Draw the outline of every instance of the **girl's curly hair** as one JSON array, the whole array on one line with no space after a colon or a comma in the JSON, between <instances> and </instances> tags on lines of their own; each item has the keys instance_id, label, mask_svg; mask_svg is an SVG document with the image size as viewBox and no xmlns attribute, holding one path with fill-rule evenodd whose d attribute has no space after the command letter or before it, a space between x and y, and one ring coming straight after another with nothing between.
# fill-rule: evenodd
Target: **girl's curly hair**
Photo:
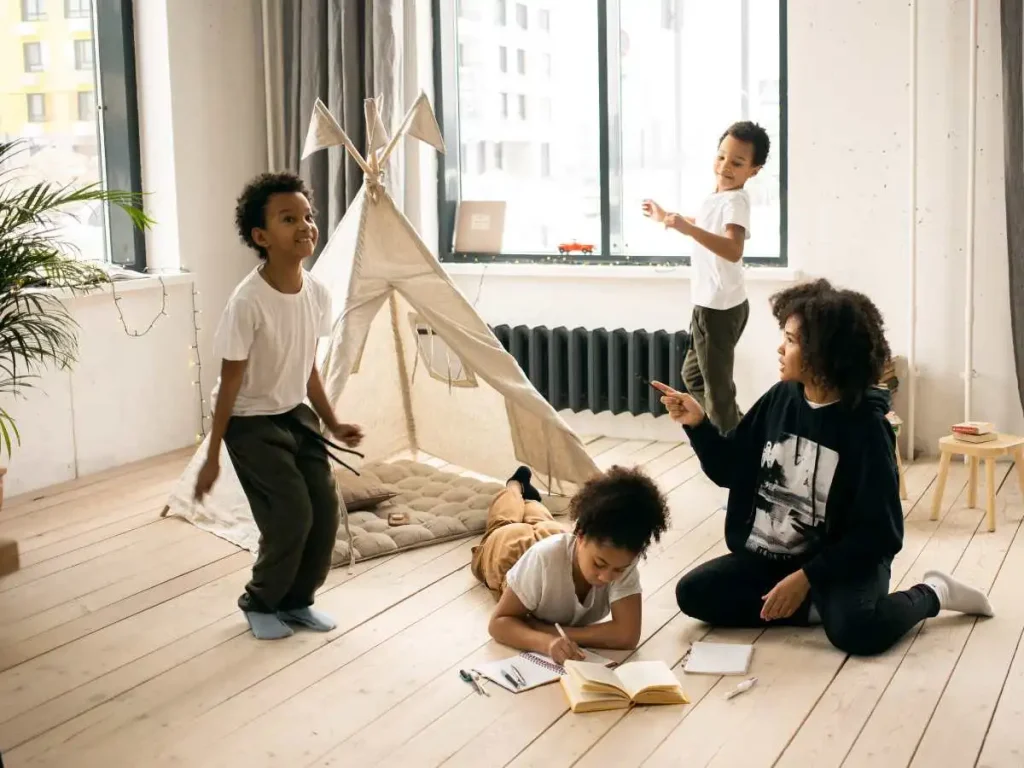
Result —
<instances>
[{"instance_id":1,"label":"girl's curly hair","mask_svg":"<svg viewBox=\"0 0 1024 768\"><path fill-rule=\"evenodd\" d=\"M876 305L864 294L854 291L835 288L826 280L820 279L779 291L771 297L772 312L782 329L790 317L798 317L800 321L800 344L804 363L811 377L822 385L838 392L843 402L856 405L867 390L879 383L891 353L885 334L884 320Z\"/></svg>"},{"instance_id":2,"label":"girl's curly hair","mask_svg":"<svg viewBox=\"0 0 1024 768\"><path fill-rule=\"evenodd\" d=\"M652 479L639 469L615 466L606 472L590 480L575 494L570 503L570 516L575 522L575 532L584 537L603 542L639 555L645 553L652 542L657 542L668 527L669 513L667 499Z\"/></svg>"}]
</instances>

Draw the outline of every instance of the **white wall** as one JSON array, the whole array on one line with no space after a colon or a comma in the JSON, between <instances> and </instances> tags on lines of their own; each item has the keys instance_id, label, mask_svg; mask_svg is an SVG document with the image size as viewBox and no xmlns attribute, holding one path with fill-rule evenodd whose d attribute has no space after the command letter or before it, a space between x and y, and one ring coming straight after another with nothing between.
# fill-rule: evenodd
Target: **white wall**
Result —
<instances>
[{"instance_id":1,"label":"white wall","mask_svg":"<svg viewBox=\"0 0 1024 768\"><path fill-rule=\"evenodd\" d=\"M266 121L263 76L260 3L253 0L136 0L137 58L139 62L140 118L144 161L142 185L156 197L154 216L159 222L148 240L151 263L194 271L204 320L200 337L201 352L209 360L217 318L235 285L257 264L256 255L240 243L234 228L235 200L248 179L267 169ZM203 391L209 394L219 373L215 365L203 368Z\"/></svg>"},{"instance_id":2,"label":"white wall","mask_svg":"<svg viewBox=\"0 0 1024 768\"><path fill-rule=\"evenodd\" d=\"M894 353L906 354L909 328L907 283L909 164L908 148L909 16L907 4L884 0L791 0L789 4L789 266L869 294L885 314ZM917 350L920 370L917 417L917 446L934 453L936 439L963 417L964 297L968 35L967 0L919 3L919 265ZM1024 430L1013 365L1008 298L1002 163L1001 69L998 0L980 0L978 66L975 378L975 418L991 419L1007 432ZM456 281L488 322L660 329L686 328L691 308L686 280L560 279L497 276L457 275ZM761 280L750 283L751 319L739 348L736 376L741 406L747 406L776 379L778 332L768 310L768 297L785 283ZM594 419L576 421L589 432Z\"/></svg>"},{"instance_id":3,"label":"white wall","mask_svg":"<svg viewBox=\"0 0 1024 768\"><path fill-rule=\"evenodd\" d=\"M198 422L198 391L193 384L195 371L189 367L193 340L191 281L180 280L167 286L166 317L160 317L146 336L132 339L125 333L109 290L67 300L66 305L79 326L79 361L71 371L47 370L21 398L4 397L0 404L16 421L22 437L21 445L15 447L5 482L5 495L15 495L194 443ZM122 289L121 309L129 329L143 332L164 307L159 284L140 290Z\"/></svg>"}]
</instances>

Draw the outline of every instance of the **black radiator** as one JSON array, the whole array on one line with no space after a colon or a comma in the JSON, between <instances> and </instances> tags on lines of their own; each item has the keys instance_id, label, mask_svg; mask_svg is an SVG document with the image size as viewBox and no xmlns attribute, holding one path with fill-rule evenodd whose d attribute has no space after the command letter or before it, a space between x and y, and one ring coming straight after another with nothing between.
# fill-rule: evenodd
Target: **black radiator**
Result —
<instances>
[{"instance_id":1,"label":"black radiator","mask_svg":"<svg viewBox=\"0 0 1024 768\"><path fill-rule=\"evenodd\" d=\"M666 412L659 395L650 385L651 380L658 380L682 391L681 369L690 341L689 333L684 332L634 330L576 329L500 325L492 329L498 340L517 361L534 386L556 410L582 411L662 415Z\"/></svg>"}]
</instances>

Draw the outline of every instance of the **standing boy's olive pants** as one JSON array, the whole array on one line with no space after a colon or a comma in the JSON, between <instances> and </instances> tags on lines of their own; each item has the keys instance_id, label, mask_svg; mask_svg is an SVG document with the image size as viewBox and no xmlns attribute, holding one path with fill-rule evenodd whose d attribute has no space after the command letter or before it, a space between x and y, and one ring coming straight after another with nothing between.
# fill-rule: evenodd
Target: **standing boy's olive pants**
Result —
<instances>
[{"instance_id":1,"label":"standing boy's olive pants","mask_svg":"<svg viewBox=\"0 0 1024 768\"><path fill-rule=\"evenodd\" d=\"M736 400L736 390L733 378L735 348L745 328L749 315L749 302L745 300L742 304L724 311L700 306L693 307L690 330L691 344L684 361L682 372L683 382L687 390L703 407L712 423L723 433L730 431L738 424L741 416Z\"/></svg>"},{"instance_id":2,"label":"standing boy's olive pants","mask_svg":"<svg viewBox=\"0 0 1024 768\"><path fill-rule=\"evenodd\" d=\"M339 520L339 505L326 447L319 435L319 419L307 405L301 405L290 412L274 416L231 417L224 441L260 532L259 553L252 570L252 576L238 604L244 611L271 612L296 609L312 605L316 590L323 585L331 566Z\"/></svg>"}]
</instances>

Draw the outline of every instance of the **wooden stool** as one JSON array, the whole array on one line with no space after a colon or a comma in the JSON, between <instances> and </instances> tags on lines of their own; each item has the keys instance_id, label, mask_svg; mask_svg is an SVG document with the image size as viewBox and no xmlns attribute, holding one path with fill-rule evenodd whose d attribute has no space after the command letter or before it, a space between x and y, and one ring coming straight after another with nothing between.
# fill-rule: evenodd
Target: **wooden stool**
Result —
<instances>
[{"instance_id":1,"label":"wooden stool","mask_svg":"<svg viewBox=\"0 0 1024 768\"><path fill-rule=\"evenodd\" d=\"M997 457L1008 454L1013 456L1022 494L1024 494L1024 438L1000 433L995 440L983 443L971 443L958 440L952 435L941 438L939 442L941 457L936 487L931 512L931 520L938 520L950 462L954 454L968 456L970 469L967 502L969 508L975 508L977 499L978 467L980 459L985 459L986 493L986 513L989 532L995 531L995 461Z\"/></svg>"}]
</instances>

